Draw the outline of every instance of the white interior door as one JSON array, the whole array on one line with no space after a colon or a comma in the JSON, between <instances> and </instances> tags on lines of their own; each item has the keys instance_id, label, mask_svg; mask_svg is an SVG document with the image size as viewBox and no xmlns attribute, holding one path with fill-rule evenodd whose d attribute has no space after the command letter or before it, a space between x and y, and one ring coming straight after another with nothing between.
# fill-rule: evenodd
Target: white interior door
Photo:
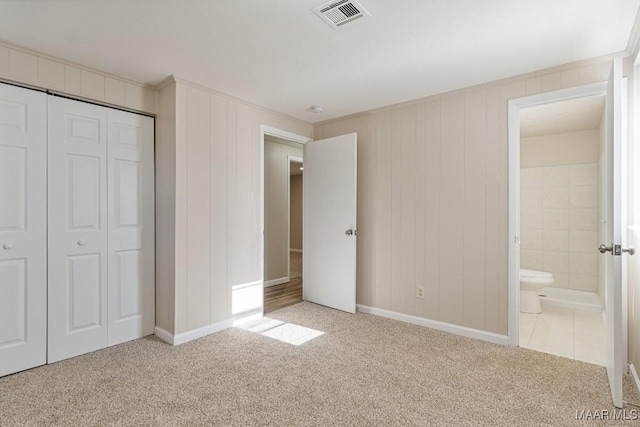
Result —
<instances>
[{"instance_id":1,"label":"white interior door","mask_svg":"<svg viewBox=\"0 0 640 427\"><path fill-rule=\"evenodd\" d=\"M622 126L622 60L619 56L614 61L607 89L605 115L606 121L605 158L605 196L606 224L605 229L606 241L602 242L601 251L605 253L606 258L605 267L605 318L607 361L607 372L614 405L622 408L622 385L623 371L625 364L622 317L623 310L622 291L622 265L621 258L623 254L621 246L622 238L622 178L621 174Z\"/></svg>"},{"instance_id":2,"label":"white interior door","mask_svg":"<svg viewBox=\"0 0 640 427\"><path fill-rule=\"evenodd\" d=\"M308 301L355 314L356 306L356 265L357 147L357 134L351 134L307 143L304 147L303 214L303 298Z\"/></svg>"},{"instance_id":3,"label":"white interior door","mask_svg":"<svg viewBox=\"0 0 640 427\"><path fill-rule=\"evenodd\" d=\"M48 106L48 198L49 202L48 219L48 288L48 309L49 325L48 361L53 362L85 353L107 346L107 108L50 96Z\"/></svg>"},{"instance_id":4,"label":"white interior door","mask_svg":"<svg viewBox=\"0 0 640 427\"><path fill-rule=\"evenodd\" d=\"M46 363L46 300L47 296L46 209L46 94L0 83L0 377Z\"/></svg>"},{"instance_id":5,"label":"white interior door","mask_svg":"<svg viewBox=\"0 0 640 427\"><path fill-rule=\"evenodd\" d=\"M152 118L112 109L107 110L108 131L108 173L108 344L112 345L152 334L155 323L154 308L155 275L154 260L154 124Z\"/></svg>"}]
</instances>

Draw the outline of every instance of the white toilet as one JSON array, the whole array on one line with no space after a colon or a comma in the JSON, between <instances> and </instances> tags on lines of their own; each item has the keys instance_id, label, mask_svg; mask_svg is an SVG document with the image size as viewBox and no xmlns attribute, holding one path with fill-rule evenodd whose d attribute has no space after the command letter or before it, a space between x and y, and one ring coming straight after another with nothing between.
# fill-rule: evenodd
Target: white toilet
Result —
<instances>
[{"instance_id":1,"label":"white toilet","mask_svg":"<svg viewBox=\"0 0 640 427\"><path fill-rule=\"evenodd\" d=\"M520 312L535 314L541 313L541 307L538 294L538 291L543 288L554 282L553 275L550 273L532 270L520 269L519 273L520 283Z\"/></svg>"}]
</instances>

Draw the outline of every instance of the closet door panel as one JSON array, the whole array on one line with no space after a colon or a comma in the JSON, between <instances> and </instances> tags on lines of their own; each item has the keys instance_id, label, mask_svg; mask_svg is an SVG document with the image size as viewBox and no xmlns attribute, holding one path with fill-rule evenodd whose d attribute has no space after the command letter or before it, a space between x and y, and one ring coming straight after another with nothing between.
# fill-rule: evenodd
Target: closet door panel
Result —
<instances>
[{"instance_id":1,"label":"closet door panel","mask_svg":"<svg viewBox=\"0 0 640 427\"><path fill-rule=\"evenodd\" d=\"M154 242L154 129L152 118L115 110L108 110L108 146L109 264L109 345L115 344L152 334L155 323L154 306L155 291Z\"/></svg>"},{"instance_id":2,"label":"closet door panel","mask_svg":"<svg viewBox=\"0 0 640 427\"><path fill-rule=\"evenodd\" d=\"M4 84L0 84L0 377L46 363L46 300L47 294L46 271L46 94Z\"/></svg>"},{"instance_id":3,"label":"closet door panel","mask_svg":"<svg viewBox=\"0 0 640 427\"><path fill-rule=\"evenodd\" d=\"M49 225L48 260L49 355L48 361L53 362L96 350L107 346L107 133L106 108L60 98L50 97L48 107L48 192L49 202L48 221Z\"/></svg>"}]
</instances>

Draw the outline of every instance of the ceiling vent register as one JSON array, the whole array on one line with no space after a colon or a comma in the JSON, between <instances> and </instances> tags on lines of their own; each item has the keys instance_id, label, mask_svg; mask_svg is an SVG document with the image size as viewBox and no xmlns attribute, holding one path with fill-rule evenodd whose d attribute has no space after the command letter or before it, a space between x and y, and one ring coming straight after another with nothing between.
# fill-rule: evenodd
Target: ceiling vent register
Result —
<instances>
[{"instance_id":1,"label":"ceiling vent register","mask_svg":"<svg viewBox=\"0 0 640 427\"><path fill-rule=\"evenodd\" d=\"M327 3L313 9L314 12L325 22L333 28L337 29L360 18L372 16L356 1L354 0L341 0Z\"/></svg>"}]
</instances>

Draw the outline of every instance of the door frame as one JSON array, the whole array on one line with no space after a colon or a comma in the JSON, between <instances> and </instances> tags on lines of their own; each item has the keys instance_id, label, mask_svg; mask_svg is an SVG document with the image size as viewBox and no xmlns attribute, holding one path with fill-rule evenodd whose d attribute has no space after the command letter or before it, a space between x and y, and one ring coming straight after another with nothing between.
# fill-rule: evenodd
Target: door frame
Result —
<instances>
[{"instance_id":1,"label":"door frame","mask_svg":"<svg viewBox=\"0 0 640 427\"><path fill-rule=\"evenodd\" d=\"M291 142L303 145L314 140L311 138L265 125L260 125L260 213L260 277L260 282L264 293L264 287L265 279L264 275L265 255L265 241L264 237L265 229L265 167L265 136L267 135L287 140ZM288 255L287 260L287 269L289 274L289 268L290 258ZM261 313L264 314L264 296L262 302ZM289 247L289 241L286 246ZM287 170L290 169L288 165Z\"/></svg>"},{"instance_id":2,"label":"door frame","mask_svg":"<svg viewBox=\"0 0 640 427\"><path fill-rule=\"evenodd\" d=\"M290 192L291 188L291 163L294 162L304 164L303 158L297 156L287 155L287 174L289 178L287 181L287 200L288 212L289 218L287 222L287 245L288 249L287 258L287 277L291 280L290 262L291 244L291 238L290 234L291 226L291 196Z\"/></svg>"},{"instance_id":3,"label":"door frame","mask_svg":"<svg viewBox=\"0 0 640 427\"><path fill-rule=\"evenodd\" d=\"M508 340L509 346L519 346L520 292L519 276L520 262L520 129L520 110L524 108L543 105L560 101L599 95L606 95L607 87L607 81L597 83L509 100L508 105L508 150L509 154L508 193L509 213L508 236L509 241L508 246ZM627 321L623 318L623 323Z\"/></svg>"}]
</instances>

